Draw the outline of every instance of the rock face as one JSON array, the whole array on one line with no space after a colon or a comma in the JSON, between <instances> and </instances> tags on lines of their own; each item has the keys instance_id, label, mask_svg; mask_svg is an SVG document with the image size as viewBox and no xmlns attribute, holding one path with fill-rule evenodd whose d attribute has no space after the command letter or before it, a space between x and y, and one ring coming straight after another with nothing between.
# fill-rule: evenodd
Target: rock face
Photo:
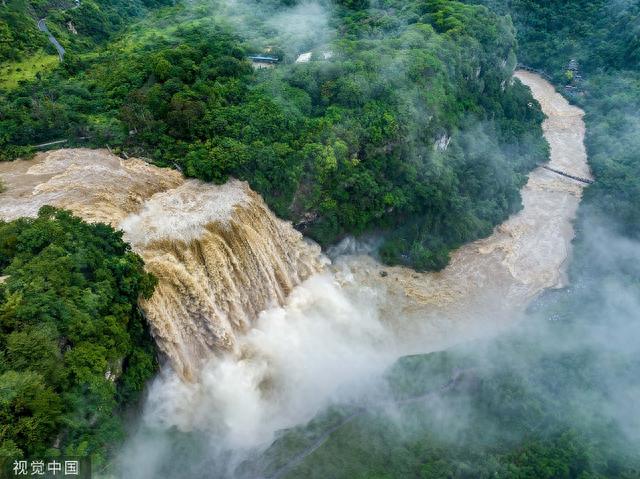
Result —
<instances>
[{"instance_id":1,"label":"rock face","mask_svg":"<svg viewBox=\"0 0 640 479\"><path fill-rule=\"evenodd\" d=\"M176 171L158 168L138 159L123 160L102 150L77 149L56 151L39 155L33 160L0 164L0 177L6 185L6 191L0 195L0 218L8 220L23 216L35 216L40 207L46 204L68 209L89 222L105 222L124 231L124 239L144 258L147 269L160 281L152 298L141 303L157 344L183 379L192 380L201 362L217 352L237 352L236 335L247 330L260 311L282 303L291 289L324 266L319 247L308 243L291 225L276 218L261 199L246 183L234 180L220 186L185 179Z\"/></svg>"}]
</instances>

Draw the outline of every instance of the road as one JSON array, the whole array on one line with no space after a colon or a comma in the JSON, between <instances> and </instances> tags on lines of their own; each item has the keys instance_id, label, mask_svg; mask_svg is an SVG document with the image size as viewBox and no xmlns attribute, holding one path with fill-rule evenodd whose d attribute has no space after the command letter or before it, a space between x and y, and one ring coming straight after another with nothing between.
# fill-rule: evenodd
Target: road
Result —
<instances>
[{"instance_id":1,"label":"road","mask_svg":"<svg viewBox=\"0 0 640 479\"><path fill-rule=\"evenodd\" d=\"M39 20L37 24L40 31L47 33L49 41L53 44L57 51L59 55L61 61L63 61L65 53L65 49L64 48L51 33L48 29L46 25L45 18Z\"/></svg>"}]
</instances>

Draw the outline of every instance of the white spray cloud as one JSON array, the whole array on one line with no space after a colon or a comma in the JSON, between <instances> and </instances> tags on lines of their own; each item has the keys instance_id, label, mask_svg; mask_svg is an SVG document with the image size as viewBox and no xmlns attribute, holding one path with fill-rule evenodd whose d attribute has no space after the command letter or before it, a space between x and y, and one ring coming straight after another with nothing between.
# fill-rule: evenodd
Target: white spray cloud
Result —
<instances>
[{"instance_id":1,"label":"white spray cloud","mask_svg":"<svg viewBox=\"0 0 640 479\"><path fill-rule=\"evenodd\" d=\"M196 383L185 384L171 370L166 370L151 384L143 419L142 431L127 445L123 459L123 476L140 478L158 477L156 468L165 454L157 451L171 449L169 442L161 440L162 433L174 429L187 432L200 432L211 441L210 458L231 450L242 459L253 449L268 445L273 439L275 432L308 421L318 412L334 402L360 398L399 355L391 333L379 318L378 305L383 299L381 293L370 288L343 289L330 274L313 276L292 292L285 307L272 309L262 313L255 326L241 341L242 357L215 358L204 366Z\"/></svg>"}]
</instances>

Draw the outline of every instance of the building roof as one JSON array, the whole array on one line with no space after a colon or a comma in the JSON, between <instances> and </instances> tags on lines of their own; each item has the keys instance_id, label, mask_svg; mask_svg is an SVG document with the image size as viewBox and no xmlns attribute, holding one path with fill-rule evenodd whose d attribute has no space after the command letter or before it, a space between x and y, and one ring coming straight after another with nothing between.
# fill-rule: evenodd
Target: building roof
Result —
<instances>
[{"instance_id":1,"label":"building roof","mask_svg":"<svg viewBox=\"0 0 640 479\"><path fill-rule=\"evenodd\" d=\"M260 55L254 55L247 57L251 60L255 62L275 63L279 61L279 59L275 57Z\"/></svg>"}]
</instances>

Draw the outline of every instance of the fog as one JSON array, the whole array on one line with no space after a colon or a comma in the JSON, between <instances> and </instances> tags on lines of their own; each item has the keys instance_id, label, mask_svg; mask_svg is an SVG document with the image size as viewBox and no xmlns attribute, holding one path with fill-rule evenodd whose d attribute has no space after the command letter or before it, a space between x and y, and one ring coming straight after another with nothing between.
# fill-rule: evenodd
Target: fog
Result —
<instances>
[{"instance_id":1,"label":"fog","mask_svg":"<svg viewBox=\"0 0 640 479\"><path fill-rule=\"evenodd\" d=\"M385 292L353 283L339 284L331 273L314 276L293 291L285 306L263 312L254 328L241 341L242 359L213 359L203 368L196 384L185 384L167 368L150 386L141 426L124 449L122 477L151 478L177 478L186 471L211 477L237 477L234 471L244 461L257 458L278 436L278 431L304 424L333 404L370 408L368 414L385 415L392 439L408 440L428 429L445 441L458 442L469 434L469 428L479 427L475 393L465 393L469 385L453 386L463 392L453 398L437 394L419 403L429 413L416 419L415 412L408 416L396 403L398 398L393 381L390 386L385 377L395 361L408 350L396 337L391 325L380 316L379 307L386 301ZM640 275L640 243L611 234L603 224L582 220L586 235L579 253L588 255L580 264L590 264L587 272L575 272L572 286L543 295L518 322L514 320L510 328L486 339L464 341L448 353L462 363L473 381L489 380L502 374L519 374L529 396L548 398L550 408L557 409L557 422L566 421L588 433L591 422L613 420L631 443L640 444L640 413L636 406L640 398L638 378L640 350L640 300L636 284L629 284L623 278ZM556 391L549 387L557 378L530 379L540 362L557 361L559 378L574 371L561 363L569 358L576 361L576 386ZM482 425L486 440L519 434L488 417ZM416 391L436 390L450 378L436 375L429 387L430 378L408 377ZM546 374L554 374L554 366L544 370ZM552 427L541 422L536 428Z\"/></svg>"},{"instance_id":2,"label":"fog","mask_svg":"<svg viewBox=\"0 0 640 479\"><path fill-rule=\"evenodd\" d=\"M290 60L295 59L299 53L318 47L330 41L334 36L334 30L331 26L331 8L328 2L313 0L307 0L288 6L275 2L263 2L248 0L197 0L186 6L188 15L197 20L204 19L208 21L215 20L228 27L251 47L256 49L255 53L277 54L282 53ZM270 51L276 44L279 51Z\"/></svg>"}]
</instances>

